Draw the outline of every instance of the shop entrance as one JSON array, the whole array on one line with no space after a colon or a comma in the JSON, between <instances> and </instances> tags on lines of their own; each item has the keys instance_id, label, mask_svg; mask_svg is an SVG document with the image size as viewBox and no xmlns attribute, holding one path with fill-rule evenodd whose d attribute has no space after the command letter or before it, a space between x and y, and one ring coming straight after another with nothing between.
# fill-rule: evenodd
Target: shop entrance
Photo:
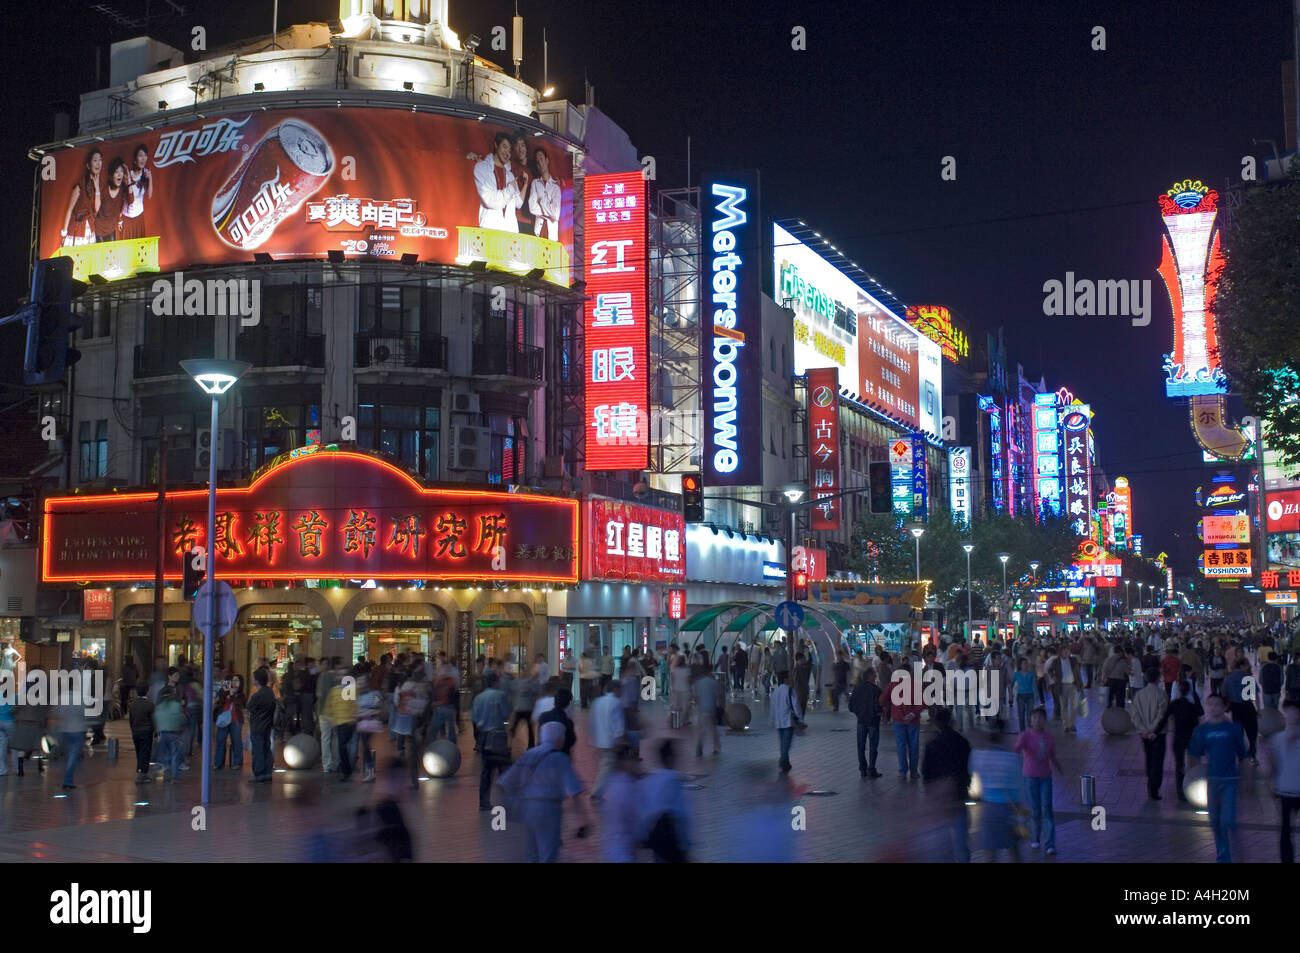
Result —
<instances>
[{"instance_id":1,"label":"shop entrance","mask_svg":"<svg viewBox=\"0 0 1300 953\"><path fill-rule=\"evenodd\" d=\"M290 661L299 662L305 657L318 655L321 642L321 623L318 615L305 605L293 604L276 605L254 605L245 612L238 623L238 631L243 640L244 651L238 659L228 659L234 662L237 672L248 679L262 657L268 659L278 679L282 678Z\"/></svg>"},{"instance_id":2,"label":"shop entrance","mask_svg":"<svg viewBox=\"0 0 1300 953\"><path fill-rule=\"evenodd\" d=\"M643 646L638 638L634 620L630 619L586 619L570 620L567 624L567 636L574 651L588 654L598 667L601 657L607 654L617 659L621 657L625 646L635 649Z\"/></svg>"},{"instance_id":3,"label":"shop entrance","mask_svg":"<svg viewBox=\"0 0 1300 953\"><path fill-rule=\"evenodd\" d=\"M352 662L362 655L375 662L384 653L391 653L394 657L402 653L422 652L428 658L435 658L439 651L448 651L445 619L440 611L429 605L419 604L377 604L359 609L353 628Z\"/></svg>"}]
</instances>

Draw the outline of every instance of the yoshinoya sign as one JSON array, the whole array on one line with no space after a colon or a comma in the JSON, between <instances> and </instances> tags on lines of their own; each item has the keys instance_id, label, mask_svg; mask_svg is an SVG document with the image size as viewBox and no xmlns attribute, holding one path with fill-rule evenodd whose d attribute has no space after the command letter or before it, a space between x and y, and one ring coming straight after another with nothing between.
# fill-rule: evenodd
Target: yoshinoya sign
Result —
<instances>
[{"instance_id":1,"label":"yoshinoya sign","mask_svg":"<svg viewBox=\"0 0 1300 953\"><path fill-rule=\"evenodd\" d=\"M756 170L737 174L713 177L705 182L703 192L705 285L709 298L708 311L712 319L704 325L705 333L702 350L705 425L704 470L706 486L756 485L762 483L761 386L762 364L759 180Z\"/></svg>"},{"instance_id":2,"label":"yoshinoya sign","mask_svg":"<svg viewBox=\"0 0 1300 953\"><path fill-rule=\"evenodd\" d=\"M592 496L583 506L587 514L584 577L595 580L651 583L656 582L683 582L686 578L685 522L682 514L631 503Z\"/></svg>"},{"instance_id":3,"label":"yoshinoya sign","mask_svg":"<svg viewBox=\"0 0 1300 953\"><path fill-rule=\"evenodd\" d=\"M370 455L347 451L317 451L262 470L247 487L217 489L216 577L250 580L321 578L576 582L578 578L578 500L484 489L429 489L399 467ZM146 580L154 577L156 492L49 497L44 504L40 578L46 582ZM207 549L207 490L167 492L164 578L181 580L183 554L198 546Z\"/></svg>"}]
</instances>

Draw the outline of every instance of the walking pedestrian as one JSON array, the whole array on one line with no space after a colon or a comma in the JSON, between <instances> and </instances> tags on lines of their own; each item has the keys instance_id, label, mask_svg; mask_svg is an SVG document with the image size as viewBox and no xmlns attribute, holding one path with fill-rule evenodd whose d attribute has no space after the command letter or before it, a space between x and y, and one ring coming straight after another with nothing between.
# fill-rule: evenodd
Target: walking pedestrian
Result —
<instances>
[{"instance_id":1,"label":"walking pedestrian","mask_svg":"<svg viewBox=\"0 0 1300 953\"><path fill-rule=\"evenodd\" d=\"M511 713L504 692L498 687L499 681L496 672L488 672L485 677L485 688L474 700L471 710L471 719L474 725L481 761L479 795L479 811L489 811L492 806L489 799L493 775L497 775L510 767L511 744L507 726ZM571 696L567 689L560 689L565 693ZM539 734L544 725L539 725Z\"/></svg>"},{"instance_id":2,"label":"walking pedestrian","mask_svg":"<svg viewBox=\"0 0 1300 953\"><path fill-rule=\"evenodd\" d=\"M1005 849L1012 860L1019 861L1018 848L1019 838L1017 818L1020 792L1023 786L1020 760L1014 752L1005 749L1002 735L995 724L995 731L988 737L991 747L972 750L970 758L970 771L980 777L982 809L979 848L990 851L993 861L997 859L998 851Z\"/></svg>"},{"instance_id":3,"label":"walking pedestrian","mask_svg":"<svg viewBox=\"0 0 1300 953\"><path fill-rule=\"evenodd\" d=\"M1151 800L1161 800L1160 789L1163 779L1163 766L1166 748L1165 733L1169 701L1160 682L1160 671L1153 666L1145 671L1146 686L1136 694L1133 700L1132 720L1135 728L1142 740L1146 767L1148 793Z\"/></svg>"},{"instance_id":4,"label":"walking pedestrian","mask_svg":"<svg viewBox=\"0 0 1300 953\"><path fill-rule=\"evenodd\" d=\"M321 724L323 733L326 723L333 727L335 753L335 763L339 781L344 782L350 781L356 757L355 732L357 705L355 687L347 688L342 680L350 675L349 669L335 669L335 677L331 681L321 709Z\"/></svg>"},{"instance_id":5,"label":"walking pedestrian","mask_svg":"<svg viewBox=\"0 0 1300 953\"><path fill-rule=\"evenodd\" d=\"M599 807L602 860L609 863L630 863L636 861L638 848L644 839L643 824L643 808L639 786L640 774L638 759L630 745L622 744L615 749L612 768L603 787Z\"/></svg>"},{"instance_id":6,"label":"walking pedestrian","mask_svg":"<svg viewBox=\"0 0 1300 953\"><path fill-rule=\"evenodd\" d=\"M710 673L706 664L702 675L696 679L692 687L693 698L695 702L697 718L695 729L695 752L697 758L703 757L703 742L707 733L711 741L711 755L716 758L720 753L720 743L718 726L720 689L717 681Z\"/></svg>"},{"instance_id":7,"label":"walking pedestrian","mask_svg":"<svg viewBox=\"0 0 1300 953\"><path fill-rule=\"evenodd\" d=\"M900 779L905 779L909 776L914 779L919 778L919 722L922 706L910 703L910 698L904 703L900 702L900 692L894 691L900 686L910 684L910 681L897 683L889 689L892 695L890 716L892 721L898 761L898 775Z\"/></svg>"},{"instance_id":8,"label":"walking pedestrian","mask_svg":"<svg viewBox=\"0 0 1300 953\"><path fill-rule=\"evenodd\" d=\"M1063 720L1064 731L1075 732L1075 719L1079 706L1079 699L1083 692L1082 676L1078 659L1071 654L1068 642L1063 642L1059 648L1057 656L1051 659L1046 666L1046 673L1053 690L1056 708L1056 715Z\"/></svg>"},{"instance_id":9,"label":"walking pedestrian","mask_svg":"<svg viewBox=\"0 0 1300 953\"><path fill-rule=\"evenodd\" d=\"M1032 820L1031 848L1036 849L1043 846L1047 855L1056 855L1054 818L1052 801L1053 793L1052 768L1064 775L1056 756L1054 736L1046 730L1046 712L1040 707L1031 712L1029 729L1021 733L1016 742L1014 751L1022 756L1022 772L1027 788Z\"/></svg>"},{"instance_id":10,"label":"walking pedestrian","mask_svg":"<svg viewBox=\"0 0 1300 953\"><path fill-rule=\"evenodd\" d=\"M1282 863L1295 863L1295 858L1292 837L1292 816L1300 806L1300 704L1289 698L1281 708L1286 727L1268 739L1261 752L1265 768L1271 778L1274 795L1278 798L1281 822L1280 841L1280 858Z\"/></svg>"},{"instance_id":11,"label":"walking pedestrian","mask_svg":"<svg viewBox=\"0 0 1300 953\"><path fill-rule=\"evenodd\" d=\"M568 688L562 686L556 690L553 706L538 717L539 738L541 725L551 722L557 722L563 725L565 729L565 736L561 749L566 754L570 754L576 742L576 734L573 721L568 713L573 700L573 694Z\"/></svg>"},{"instance_id":12,"label":"walking pedestrian","mask_svg":"<svg viewBox=\"0 0 1300 953\"><path fill-rule=\"evenodd\" d=\"M1192 736L1204 713L1204 709L1193 685L1185 679L1175 685L1175 696L1169 705L1168 711L1169 719L1174 728L1172 742L1176 773L1176 792L1179 802L1189 801L1184 792L1186 751Z\"/></svg>"},{"instance_id":13,"label":"walking pedestrian","mask_svg":"<svg viewBox=\"0 0 1300 953\"><path fill-rule=\"evenodd\" d=\"M797 705L795 697L789 685L789 671L776 672L777 686L771 695L770 708L773 727L777 729L779 741L779 768L782 774L787 774L793 769L789 757L795 726L802 723L803 712Z\"/></svg>"},{"instance_id":14,"label":"walking pedestrian","mask_svg":"<svg viewBox=\"0 0 1300 953\"><path fill-rule=\"evenodd\" d=\"M1224 680L1223 691L1227 698L1234 722L1243 728L1249 747L1249 757L1253 763L1257 763L1257 746L1258 725L1257 712L1253 700L1247 699L1247 680L1250 676L1251 670L1249 661L1242 657L1233 663L1230 673Z\"/></svg>"},{"instance_id":15,"label":"walking pedestrian","mask_svg":"<svg viewBox=\"0 0 1300 953\"><path fill-rule=\"evenodd\" d=\"M677 716L677 727L684 727L687 723L687 715L690 704L691 674L683 655L676 655L673 660L670 675L670 710L669 723L672 727L673 713Z\"/></svg>"},{"instance_id":16,"label":"walking pedestrian","mask_svg":"<svg viewBox=\"0 0 1300 953\"><path fill-rule=\"evenodd\" d=\"M1106 684L1108 694L1107 707L1113 707L1124 708L1129 674L1129 666L1128 661L1120 645L1117 643L1112 646L1111 653L1103 664L1102 669L1102 677Z\"/></svg>"},{"instance_id":17,"label":"walking pedestrian","mask_svg":"<svg viewBox=\"0 0 1300 953\"><path fill-rule=\"evenodd\" d=\"M1261 665L1259 678L1261 707L1278 709L1280 705L1283 683L1283 668L1274 655Z\"/></svg>"},{"instance_id":18,"label":"walking pedestrian","mask_svg":"<svg viewBox=\"0 0 1300 953\"><path fill-rule=\"evenodd\" d=\"M848 708L857 718L856 745L860 775L864 778L877 778L881 775L876 768L879 746L882 709L880 702L880 691L874 669L867 667L863 671L861 680L849 700Z\"/></svg>"},{"instance_id":19,"label":"walking pedestrian","mask_svg":"<svg viewBox=\"0 0 1300 953\"><path fill-rule=\"evenodd\" d=\"M1222 863L1231 862L1231 840L1235 825L1238 778L1238 760L1246 757L1248 753L1245 733L1241 725L1226 718L1225 700L1219 695L1211 695L1204 701L1208 719L1196 728L1188 748L1189 755L1194 759L1204 759L1207 763L1208 809L1216 845L1216 861Z\"/></svg>"},{"instance_id":20,"label":"walking pedestrian","mask_svg":"<svg viewBox=\"0 0 1300 953\"><path fill-rule=\"evenodd\" d=\"M621 696L622 687L620 682L612 680L605 685L605 693L592 704L591 724L592 742L597 751L599 763L598 775L592 790L592 799L599 800L603 795L602 785L614 766L617 747L626 743L626 727Z\"/></svg>"},{"instance_id":21,"label":"walking pedestrian","mask_svg":"<svg viewBox=\"0 0 1300 953\"><path fill-rule=\"evenodd\" d=\"M851 666L847 654L842 649L837 652L836 661L832 668L832 681L831 690L833 710L838 713L841 698L847 695Z\"/></svg>"},{"instance_id":22,"label":"walking pedestrian","mask_svg":"<svg viewBox=\"0 0 1300 953\"><path fill-rule=\"evenodd\" d=\"M164 770L164 777L169 782L174 782L181 768L183 734L188 723L180 695L175 687L165 686L159 694L154 713L154 721L158 736L158 760Z\"/></svg>"},{"instance_id":23,"label":"walking pedestrian","mask_svg":"<svg viewBox=\"0 0 1300 953\"><path fill-rule=\"evenodd\" d=\"M524 753L500 778L498 785L515 809L511 814L518 816L528 833L528 858L534 862L551 863L557 862L560 849L564 799L575 798L586 822L576 831L579 838L585 837L591 812L579 797L586 788L575 772L569 757L559 748L564 736L564 727L553 721L542 726L540 744Z\"/></svg>"},{"instance_id":24,"label":"walking pedestrian","mask_svg":"<svg viewBox=\"0 0 1300 953\"><path fill-rule=\"evenodd\" d=\"M150 775L153 741L156 729L154 718L155 704L148 698L147 691L138 692L130 704L128 715L137 764L136 783L146 783L151 780ZM0 774L7 768L7 758L0 760ZM0 721L0 732L4 726Z\"/></svg>"},{"instance_id":25,"label":"walking pedestrian","mask_svg":"<svg viewBox=\"0 0 1300 953\"><path fill-rule=\"evenodd\" d=\"M688 861L691 844L691 819L685 790L681 775L675 770L676 758L673 738L664 738L657 747L661 767L641 780L642 822L643 838L657 862L681 863Z\"/></svg>"},{"instance_id":26,"label":"walking pedestrian","mask_svg":"<svg viewBox=\"0 0 1300 953\"><path fill-rule=\"evenodd\" d=\"M1019 662L1019 669L1013 678L1020 732L1026 731L1029 723L1029 713L1036 707L1034 698L1035 678L1030 666L1028 659L1021 658Z\"/></svg>"},{"instance_id":27,"label":"walking pedestrian","mask_svg":"<svg viewBox=\"0 0 1300 953\"><path fill-rule=\"evenodd\" d=\"M969 763L972 745L952 726L953 716L950 708L939 708L935 715L938 734L926 744L923 766L923 775L928 789L932 785L940 792L940 809L946 817L946 824L949 828L955 863L966 863L970 861L968 820L966 806L970 782Z\"/></svg>"}]
</instances>

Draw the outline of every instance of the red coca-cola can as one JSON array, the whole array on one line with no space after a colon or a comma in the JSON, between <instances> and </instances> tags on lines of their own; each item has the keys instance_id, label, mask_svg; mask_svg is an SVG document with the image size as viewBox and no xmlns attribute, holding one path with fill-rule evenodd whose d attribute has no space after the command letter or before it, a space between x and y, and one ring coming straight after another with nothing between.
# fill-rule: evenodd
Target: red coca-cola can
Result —
<instances>
[{"instance_id":1,"label":"red coca-cola can","mask_svg":"<svg viewBox=\"0 0 1300 953\"><path fill-rule=\"evenodd\" d=\"M298 209L304 201L318 190L332 172L334 160L329 144L316 129L298 119L287 119L268 132L246 156L240 166L215 195L212 206L213 227L224 243L243 250L257 248L270 238L278 224Z\"/></svg>"}]
</instances>

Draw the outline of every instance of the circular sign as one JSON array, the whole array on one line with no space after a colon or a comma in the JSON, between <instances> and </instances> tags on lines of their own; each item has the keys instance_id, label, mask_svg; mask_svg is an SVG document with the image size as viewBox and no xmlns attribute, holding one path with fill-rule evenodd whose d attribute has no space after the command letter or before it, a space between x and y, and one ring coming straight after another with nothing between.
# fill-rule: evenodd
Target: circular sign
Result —
<instances>
[{"instance_id":1,"label":"circular sign","mask_svg":"<svg viewBox=\"0 0 1300 953\"><path fill-rule=\"evenodd\" d=\"M832 403L834 399L834 395L829 386L821 385L814 390L813 399L814 404L819 407L829 407Z\"/></svg>"},{"instance_id":2,"label":"circular sign","mask_svg":"<svg viewBox=\"0 0 1300 953\"><path fill-rule=\"evenodd\" d=\"M1275 522L1281 519L1284 513L1284 508L1281 500L1272 500L1268 502L1267 511L1268 519Z\"/></svg>"},{"instance_id":3,"label":"circular sign","mask_svg":"<svg viewBox=\"0 0 1300 953\"><path fill-rule=\"evenodd\" d=\"M961 471L967 467L967 458L965 454L954 454L952 460L952 466L954 470Z\"/></svg>"}]
</instances>

